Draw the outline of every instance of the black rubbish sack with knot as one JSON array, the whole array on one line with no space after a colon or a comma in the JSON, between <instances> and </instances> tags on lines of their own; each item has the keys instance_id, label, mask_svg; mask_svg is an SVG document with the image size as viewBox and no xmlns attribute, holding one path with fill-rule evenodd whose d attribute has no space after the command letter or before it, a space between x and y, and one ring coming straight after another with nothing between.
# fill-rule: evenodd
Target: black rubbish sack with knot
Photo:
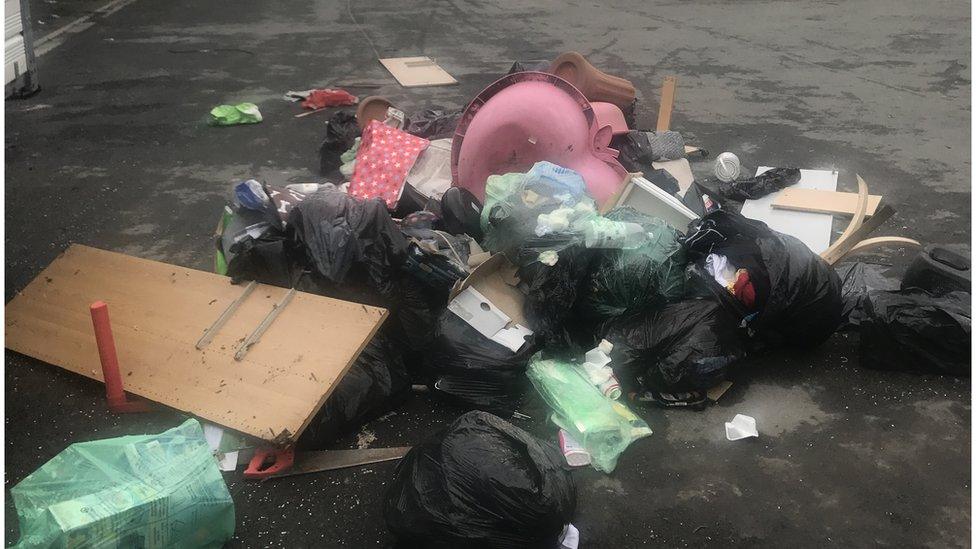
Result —
<instances>
[{"instance_id":1,"label":"black rubbish sack with knot","mask_svg":"<svg viewBox=\"0 0 976 549\"><path fill-rule=\"evenodd\" d=\"M383 514L387 525L403 547L470 548L554 548L565 525L571 522L576 508L576 488L559 450L554 446L493 415L478 410L463 415L446 428L412 449L400 462L386 497Z\"/></svg>"}]
</instances>

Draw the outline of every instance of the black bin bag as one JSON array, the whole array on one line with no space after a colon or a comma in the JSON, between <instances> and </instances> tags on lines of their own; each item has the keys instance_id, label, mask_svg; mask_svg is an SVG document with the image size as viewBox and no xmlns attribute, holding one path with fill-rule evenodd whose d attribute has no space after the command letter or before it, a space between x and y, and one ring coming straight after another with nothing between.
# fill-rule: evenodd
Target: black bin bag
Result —
<instances>
[{"instance_id":1,"label":"black bin bag","mask_svg":"<svg viewBox=\"0 0 976 549\"><path fill-rule=\"evenodd\" d=\"M525 387L525 369L535 349L532 342L528 342L516 353L484 336L462 319L449 310L444 310L438 320L435 336L423 356L423 374L439 393L465 405L480 409L499 411L510 411Z\"/></svg>"},{"instance_id":2,"label":"black bin bag","mask_svg":"<svg viewBox=\"0 0 976 549\"><path fill-rule=\"evenodd\" d=\"M572 520L576 506L576 488L559 450L554 446L491 414L474 410L463 415L446 428L413 448L399 463L384 504L384 518L389 529L397 537L400 547L433 548L556 548L562 528Z\"/></svg>"},{"instance_id":3,"label":"black bin bag","mask_svg":"<svg viewBox=\"0 0 976 549\"><path fill-rule=\"evenodd\" d=\"M644 389L667 393L707 390L725 379L731 366L745 355L735 319L727 309L712 299L688 299L643 313L614 319L605 324L602 336L613 344L610 363L625 392L634 392Z\"/></svg>"},{"instance_id":4,"label":"black bin bag","mask_svg":"<svg viewBox=\"0 0 976 549\"><path fill-rule=\"evenodd\" d=\"M339 436L360 426L395 408L410 394L411 384L410 378L396 345L381 332L370 341L328 398L320 411L313 419L300 438L299 446L306 449L320 449L332 442Z\"/></svg>"},{"instance_id":5,"label":"black bin bag","mask_svg":"<svg viewBox=\"0 0 976 549\"><path fill-rule=\"evenodd\" d=\"M873 369L904 371L971 377L971 293L954 290L938 297L917 287L899 291L869 291L863 299L859 325L860 341L860 364Z\"/></svg>"},{"instance_id":6,"label":"black bin bag","mask_svg":"<svg viewBox=\"0 0 976 549\"><path fill-rule=\"evenodd\" d=\"M726 210L717 210L706 215L691 226L685 241L693 266L688 270L691 277L707 289L732 312L738 322L743 323L753 340L767 346L790 346L808 348L819 345L835 332L841 323L843 310L842 283L836 271L795 237L774 231L761 221L752 220ZM709 253L725 255L733 265L748 270L755 289L755 306L749 310L718 284L704 268L705 258Z\"/></svg>"}]
</instances>

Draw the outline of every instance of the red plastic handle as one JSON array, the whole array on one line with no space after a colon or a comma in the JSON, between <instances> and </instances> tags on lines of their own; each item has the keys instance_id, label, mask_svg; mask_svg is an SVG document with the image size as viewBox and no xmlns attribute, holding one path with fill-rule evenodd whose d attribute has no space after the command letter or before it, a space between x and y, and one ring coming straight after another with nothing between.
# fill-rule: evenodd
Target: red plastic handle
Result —
<instances>
[{"instance_id":1,"label":"red plastic handle","mask_svg":"<svg viewBox=\"0 0 976 549\"><path fill-rule=\"evenodd\" d=\"M247 468L244 473L244 477L248 479L264 479L270 476L288 469L293 466L295 455L294 447L290 446L283 449L268 447L257 449Z\"/></svg>"}]
</instances>

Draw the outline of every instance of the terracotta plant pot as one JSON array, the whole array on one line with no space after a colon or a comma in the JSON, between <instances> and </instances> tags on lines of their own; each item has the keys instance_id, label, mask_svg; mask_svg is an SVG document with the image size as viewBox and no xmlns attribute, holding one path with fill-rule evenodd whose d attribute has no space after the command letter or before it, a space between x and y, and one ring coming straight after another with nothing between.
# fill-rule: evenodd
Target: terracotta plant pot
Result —
<instances>
[{"instance_id":1,"label":"terracotta plant pot","mask_svg":"<svg viewBox=\"0 0 976 549\"><path fill-rule=\"evenodd\" d=\"M628 109L636 97L636 90L632 83L628 80L603 73L592 65L579 52L568 52L559 56L552 62L549 72L568 81L581 91L588 100L613 103L623 110Z\"/></svg>"},{"instance_id":2,"label":"terracotta plant pot","mask_svg":"<svg viewBox=\"0 0 976 549\"><path fill-rule=\"evenodd\" d=\"M368 125L371 120L377 120L382 122L386 119L387 109L393 105L389 100L381 96L370 96L360 101L356 114L357 121L361 131Z\"/></svg>"}]
</instances>

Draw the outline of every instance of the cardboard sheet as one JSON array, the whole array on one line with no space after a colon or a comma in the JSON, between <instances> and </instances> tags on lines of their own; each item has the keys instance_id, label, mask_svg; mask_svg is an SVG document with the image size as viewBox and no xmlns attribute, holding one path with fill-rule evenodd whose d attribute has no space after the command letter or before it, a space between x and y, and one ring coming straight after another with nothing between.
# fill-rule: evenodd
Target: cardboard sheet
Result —
<instances>
[{"instance_id":1,"label":"cardboard sheet","mask_svg":"<svg viewBox=\"0 0 976 549\"><path fill-rule=\"evenodd\" d=\"M457 84L457 81L434 61L428 57L404 57L400 58L388 58L379 60L402 86L407 87L432 86Z\"/></svg>"},{"instance_id":2,"label":"cardboard sheet","mask_svg":"<svg viewBox=\"0 0 976 549\"><path fill-rule=\"evenodd\" d=\"M287 290L259 284L203 351L194 348L197 340L231 301L240 295L243 287L231 285L227 277L73 244L5 307L6 348L100 381L102 374L88 306L98 299L107 302L125 390L255 437L286 443L300 435L386 317L384 309L299 292L240 363L232 358L238 344L252 331Z\"/></svg>"},{"instance_id":3,"label":"cardboard sheet","mask_svg":"<svg viewBox=\"0 0 976 549\"><path fill-rule=\"evenodd\" d=\"M829 248L833 216L830 214L774 209L771 204L785 191L779 191L757 200L745 200L740 214L746 217L764 222L771 228L782 233L789 234L801 240L814 253L819 254ZM801 169L801 177L799 182L788 188L796 188L835 191L837 186L838 172L834 171ZM756 174L760 174L772 168L763 166L758 168Z\"/></svg>"}]
</instances>

